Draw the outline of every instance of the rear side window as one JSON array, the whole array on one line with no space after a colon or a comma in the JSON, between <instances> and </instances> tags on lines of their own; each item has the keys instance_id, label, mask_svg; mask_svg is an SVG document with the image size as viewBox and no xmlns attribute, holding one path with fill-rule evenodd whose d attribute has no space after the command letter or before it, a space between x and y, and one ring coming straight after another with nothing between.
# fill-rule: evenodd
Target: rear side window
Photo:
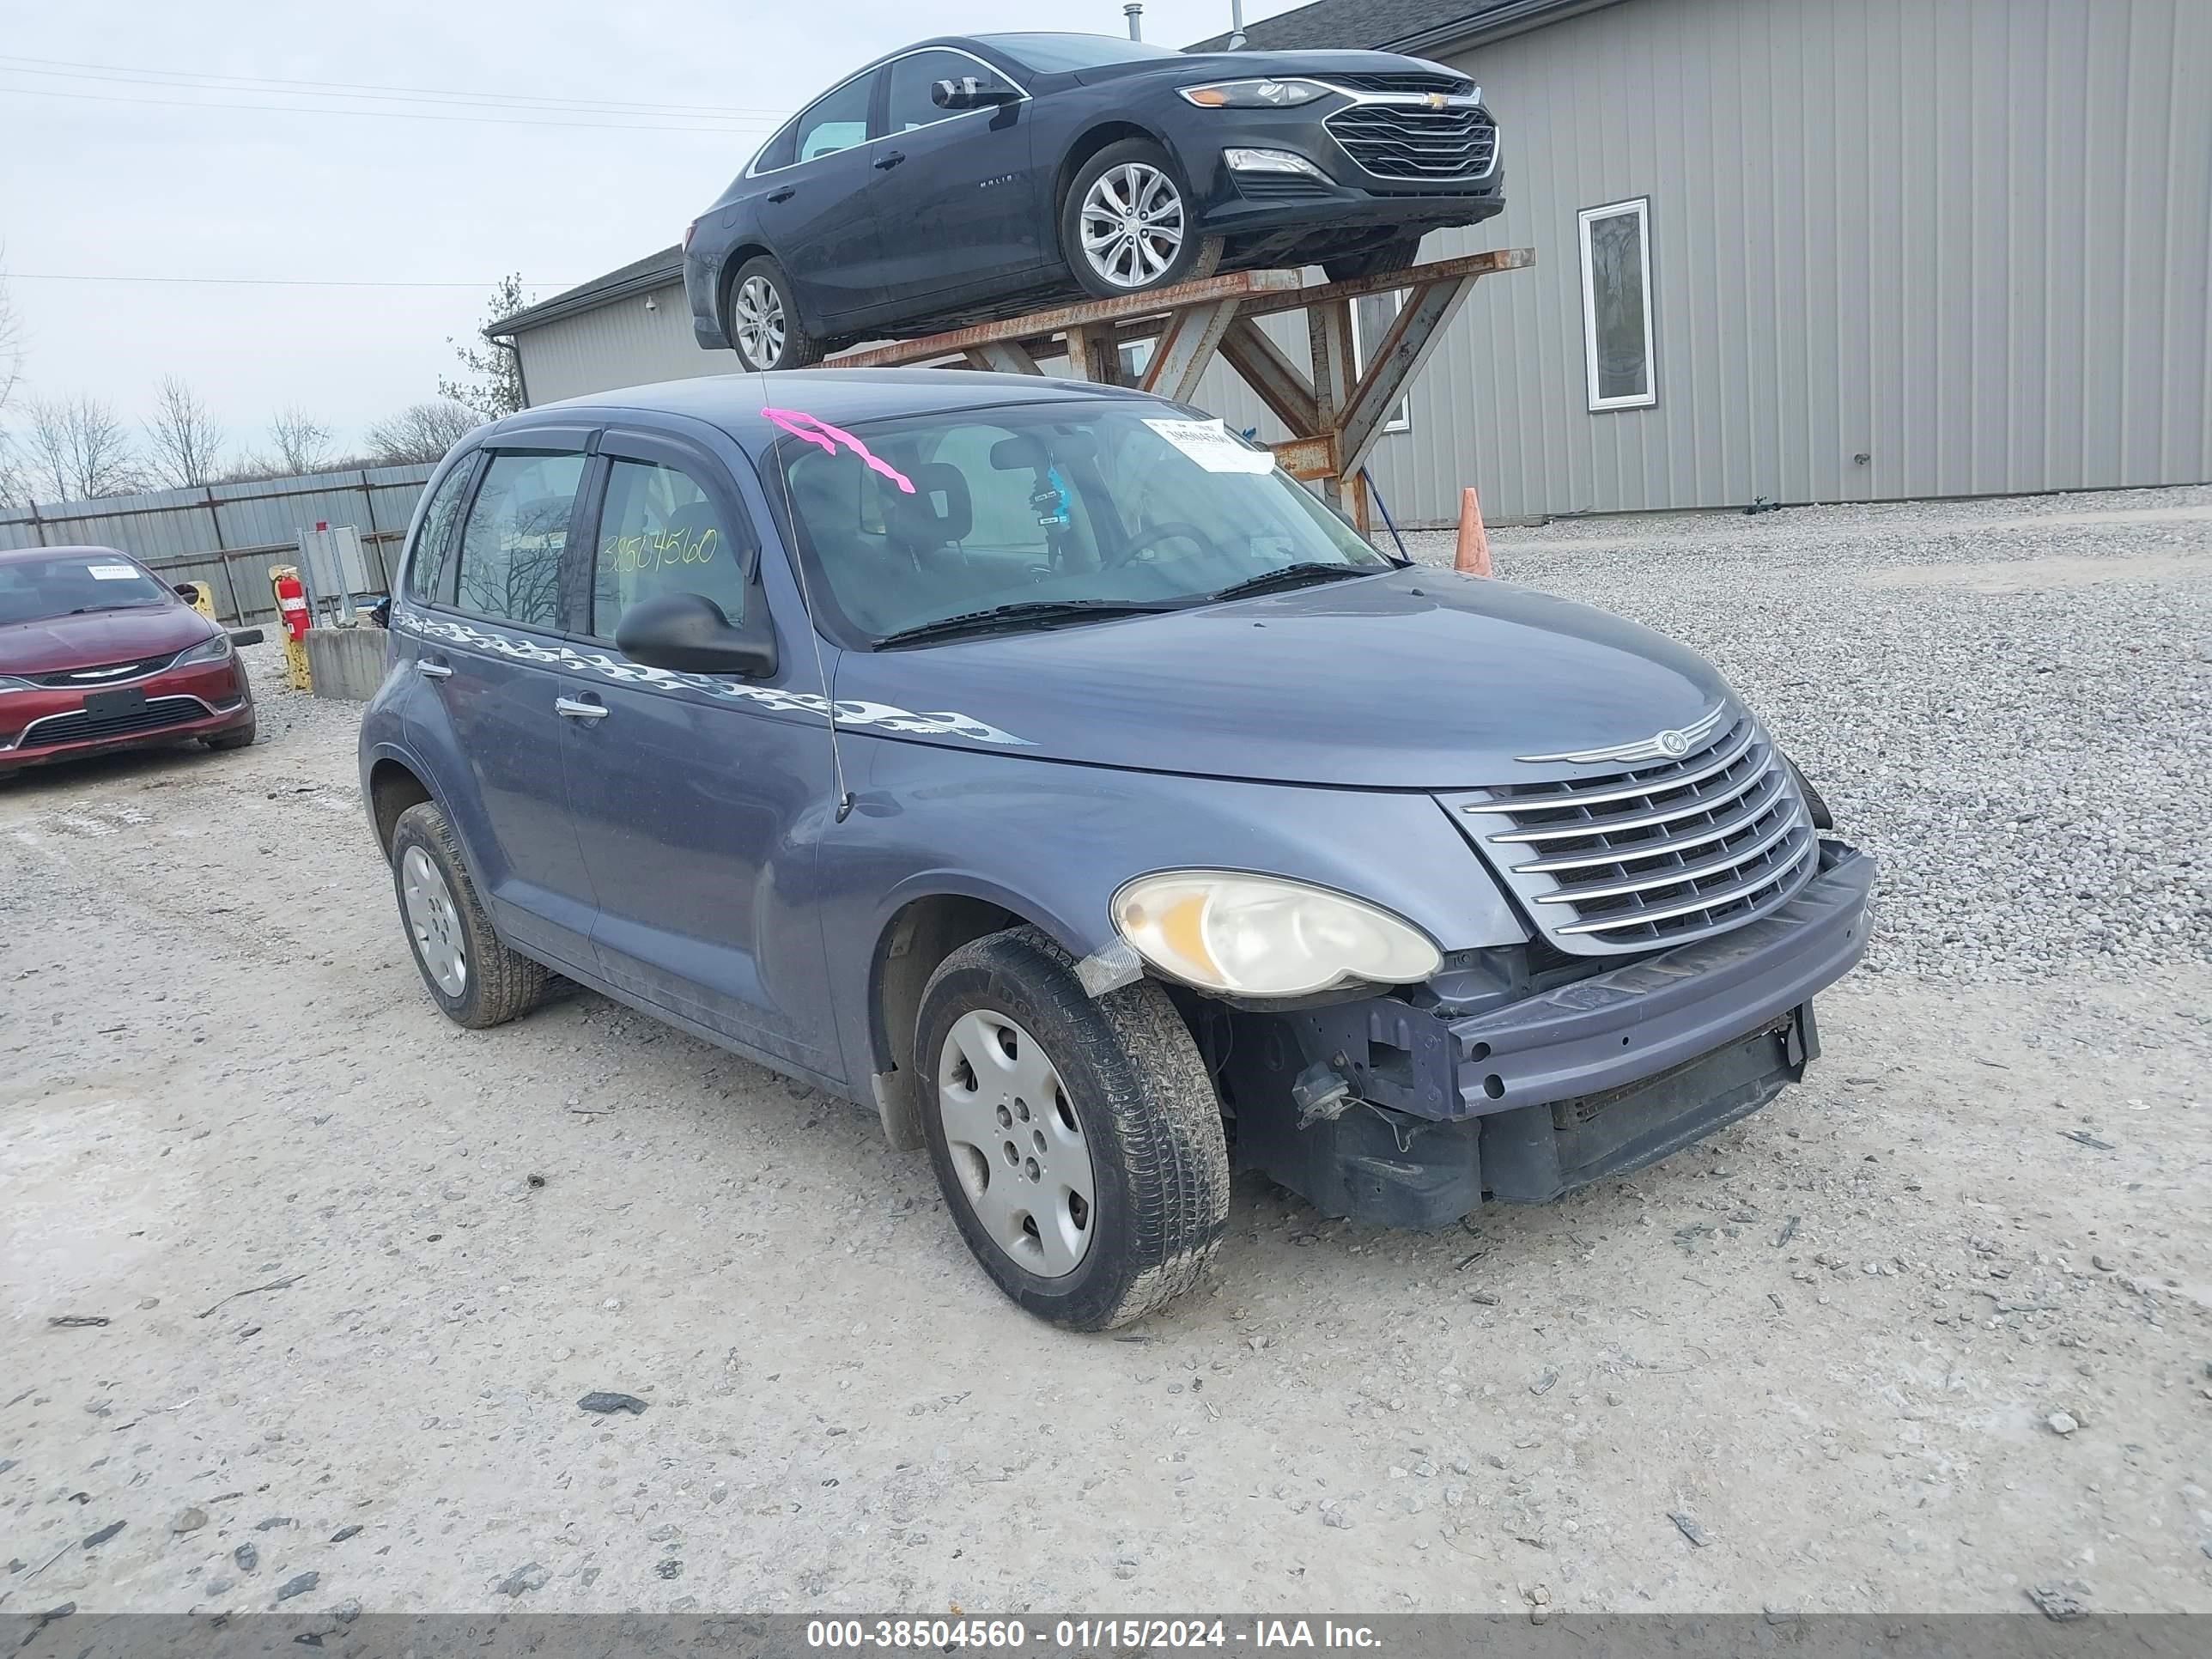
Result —
<instances>
[{"instance_id":1,"label":"rear side window","mask_svg":"<svg viewBox=\"0 0 2212 1659\"><path fill-rule=\"evenodd\" d=\"M594 561L592 632L599 638L612 639L623 613L641 602L673 593L699 593L714 601L732 623L741 619L744 600L744 544L733 537L720 509L690 475L676 468L639 460L618 459L611 461Z\"/></svg>"},{"instance_id":2,"label":"rear side window","mask_svg":"<svg viewBox=\"0 0 2212 1659\"><path fill-rule=\"evenodd\" d=\"M483 617L549 629L559 627L559 568L584 462L581 453L499 453L491 459L468 516L460 542L456 602L460 609Z\"/></svg>"},{"instance_id":3,"label":"rear side window","mask_svg":"<svg viewBox=\"0 0 2212 1659\"><path fill-rule=\"evenodd\" d=\"M757 173L790 166L793 163L796 125L789 122L764 144L750 164L749 172Z\"/></svg>"},{"instance_id":4,"label":"rear side window","mask_svg":"<svg viewBox=\"0 0 2212 1659\"><path fill-rule=\"evenodd\" d=\"M828 94L801 113L797 121L798 135L797 160L801 162L856 146L866 140L870 103L877 76L871 72Z\"/></svg>"},{"instance_id":5,"label":"rear side window","mask_svg":"<svg viewBox=\"0 0 2212 1659\"><path fill-rule=\"evenodd\" d=\"M453 528L476 467L473 456L457 464L441 480L423 516L415 544L408 560L405 592L408 598L419 602L434 601L443 591L442 580L453 538Z\"/></svg>"}]
</instances>

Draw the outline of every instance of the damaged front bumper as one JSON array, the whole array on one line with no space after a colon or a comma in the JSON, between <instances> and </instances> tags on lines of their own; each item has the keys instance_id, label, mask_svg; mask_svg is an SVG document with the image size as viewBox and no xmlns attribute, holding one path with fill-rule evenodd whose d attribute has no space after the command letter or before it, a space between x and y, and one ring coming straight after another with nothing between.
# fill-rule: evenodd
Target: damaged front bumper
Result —
<instances>
[{"instance_id":1,"label":"damaged front bumper","mask_svg":"<svg viewBox=\"0 0 2212 1659\"><path fill-rule=\"evenodd\" d=\"M1524 995L1478 988L1427 1005L1389 995L1284 1014L1235 1016L1220 1068L1236 1115L1239 1157L1328 1212L1399 1227L1449 1225L1483 1201L1542 1202L1590 1182L1640 1168L1757 1109L1799 1078L1819 1048L1810 999L1849 970L1863 952L1875 864L1872 859L1834 840L1822 842L1820 871L1789 905L1736 931Z\"/></svg>"}]
</instances>

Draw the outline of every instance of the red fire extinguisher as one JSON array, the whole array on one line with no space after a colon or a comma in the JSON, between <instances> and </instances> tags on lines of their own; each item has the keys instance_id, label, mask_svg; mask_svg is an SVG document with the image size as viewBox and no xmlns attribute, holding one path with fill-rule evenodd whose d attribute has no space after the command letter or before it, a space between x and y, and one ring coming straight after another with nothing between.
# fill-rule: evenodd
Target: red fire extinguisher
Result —
<instances>
[{"instance_id":1,"label":"red fire extinguisher","mask_svg":"<svg viewBox=\"0 0 2212 1659\"><path fill-rule=\"evenodd\" d=\"M304 586L297 574L288 574L276 579L275 588L283 622L295 641L302 641L310 625L311 617Z\"/></svg>"}]
</instances>

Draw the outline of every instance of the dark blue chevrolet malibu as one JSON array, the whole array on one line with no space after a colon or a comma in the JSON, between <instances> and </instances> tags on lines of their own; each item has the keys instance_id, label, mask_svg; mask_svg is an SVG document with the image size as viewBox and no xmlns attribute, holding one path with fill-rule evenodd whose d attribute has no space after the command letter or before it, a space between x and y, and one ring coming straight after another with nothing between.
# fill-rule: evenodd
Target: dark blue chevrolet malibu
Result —
<instances>
[{"instance_id":1,"label":"dark blue chevrolet malibu","mask_svg":"<svg viewBox=\"0 0 2212 1659\"><path fill-rule=\"evenodd\" d=\"M367 800L424 984L452 1020L489 1027L528 1011L555 972L876 1111L892 1146L927 1149L967 1243L1009 1297L1048 1321L1091 1330L1135 1319L1196 1283L1225 1224L1232 1157L1338 1215L1408 1228L1447 1225L1489 1200L1531 1203L1648 1164L1771 1101L1818 1052L1811 1000L1860 957L1874 873L1757 719L1698 656L1634 624L1539 592L1395 561L1216 419L1125 389L963 372L830 370L687 380L528 410L476 432L439 469L417 509L391 612L390 674L366 714L359 751Z\"/></svg>"}]
</instances>

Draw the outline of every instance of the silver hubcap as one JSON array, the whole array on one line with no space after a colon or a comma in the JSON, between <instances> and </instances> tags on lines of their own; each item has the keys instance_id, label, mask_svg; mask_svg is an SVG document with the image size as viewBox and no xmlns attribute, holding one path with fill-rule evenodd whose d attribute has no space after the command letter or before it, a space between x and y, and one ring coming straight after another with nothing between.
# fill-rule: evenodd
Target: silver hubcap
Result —
<instances>
[{"instance_id":1,"label":"silver hubcap","mask_svg":"<svg viewBox=\"0 0 2212 1659\"><path fill-rule=\"evenodd\" d=\"M749 366L758 369L770 367L781 356L786 337L786 321L782 301L774 285L763 276L756 275L744 279L732 299L732 322L737 343Z\"/></svg>"},{"instance_id":2,"label":"silver hubcap","mask_svg":"<svg viewBox=\"0 0 2212 1659\"><path fill-rule=\"evenodd\" d=\"M459 998L465 993L468 976L464 934L450 891L441 872L422 847L409 847L403 858L401 870L403 904L408 928L421 962L434 982L449 997Z\"/></svg>"},{"instance_id":3,"label":"silver hubcap","mask_svg":"<svg viewBox=\"0 0 2212 1659\"><path fill-rule=\"evenodd\" d=\"M1115 286L1137 289L1156 280L1176 259L1183 244L1186 231L1183 202L1176 187L1165 173L1147 164L1133 162L1109 170L1094 182L1085 194L1079 214L1079 232L1084 256L1093 270Z\"/></svg>"},{"instance_id":4,"label":"silver hubcap","mask_svg":"<svg viewBox=\"0 0 2212 1659\"><path fill-rule=\"evenodd\" d=\"M1058 1073L1042 1048L1027 1031L1001 1014L980 1009L961 1017L946 1037L938 1064L938 1099L951 1160L969 1206L1000 1249L1024 1269L1041 1277L1058 1278L1076 1270L1090 1247L1093 1218L1093 1175L1089 1151Z\"/></svg>"}]
</instances>

